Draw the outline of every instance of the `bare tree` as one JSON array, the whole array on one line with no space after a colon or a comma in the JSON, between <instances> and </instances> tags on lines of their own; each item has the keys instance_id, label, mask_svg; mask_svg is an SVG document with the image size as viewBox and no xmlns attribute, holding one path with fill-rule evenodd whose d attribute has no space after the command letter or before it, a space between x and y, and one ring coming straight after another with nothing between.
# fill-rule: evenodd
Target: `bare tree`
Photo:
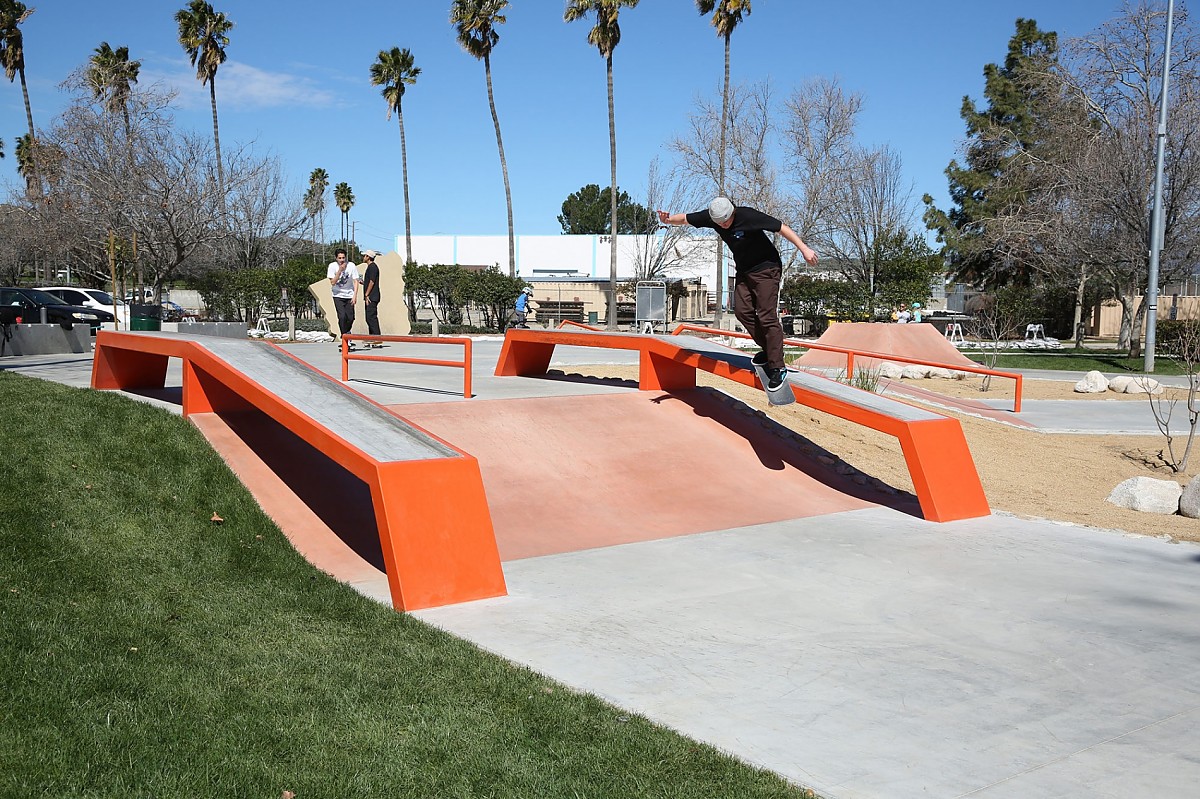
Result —
<instances>
[{"instance_id":1,"label":"bare tree","mask_svg":"<svg viewBox=\"0 0 1200 799\"><path fill-rule=\"evenodd\" d=\"M225 158L227 176L226 223L228 231L226 243L234 263L241 268L252 268L279 262L299 251L300 243L296 236L307 223L307 213L302 199L288 183L277 159L256 157L244 148Z\"/></svg>"},{"instance_id":2,"label":"bare tree","mask_svg":"<svg viewBox=\"0 0 1200 799\"><path fill-rule=\"evenodd\" d=\"M129 97L130 125L127 132L123 122L86 96L76 97L45 138L44 148L57 153L46 204L36 213L39 226L59 230L73 252L97 265L105 262L110 230L122 241L130 242L136 235L140 263L147 268L157 289L170 280L198 248L220 240L225 234L212 145L197 136L176 131L168 107L172 96L152 89L136 90Z\"/></svg>"},{"instance_id":3,"label":"bare tree","mask_svg":"<svg viewBox=\"0 0 1200 799\"><path fill-rule=\"evenodd\" d=\"M1108 210L1108 232L1115 249L1101 270L1122 305L1122 340L1136 357L1145 313L1144 303L1135 304L1135 296L1145 291L1148 269L1149 216L1152 193L1155 134L1161 91L1165 9L1143 1L1125 3L1121 14L1091 35L1067 43L1068 80L1091 107L1093 118L1103 133L1107 152L1101 163L1107 169L1099 176L1113 193ZM1200 39L1185 15L1180 16L1173 36L1171 118L1164 197L1166 226L1161 279L1167 282L1192 263L1200 250L1200 151Z\"/></svg>"},{"instance_id":4,"label":"bare tree","mask_svg":"<svg viewBox=\"0 0 1200 799\"><path fill-rule=\"evenodd\" d=\"M1175 436L1171 430L1171 420L1178 401L1175 396L1155 396L1150 389L1146 391L1157 426L1165 439L1165 449L1160 452L1160 459L1175 472L1185 472L1200 421L1200 350L1200 323L1190 320L1180 325L1176 337L1165 344L1164 349L1177 357L1184 366L1189 381L1185 406L1187 416L1186 437L1182 454L1177 456L1175 450Z\"/></svg>"},{"instance_id":5,"label":"bare tree","mask_svg":"<svg viewBox=\"0 0 1200 799\"><path fill-rule=\"evenodd\" d=\"M875 292L875 277L880 267L881 241L909 229L916 208L910 184L905 183L900 155L888 146L868 148L856 143L855 130L863 99L857 94L846 94L835 80L819 79L802 85L787 101L784 143L795 191L792 202L797 219L814 245L821 249L846 279L866 286L871 297Z\"/></svg>"},{"instance_id":6,"label":"bare tree","mask_svg":"<svg viewBox=\"0 0 1200 799\"><path fill-rule=\"evenodd\" d=\"M685 261L690 229L688 225L661 226L656 233L632 236L627 240L632 242L635 271L635 280L662 280L676 272ZM661 170L659 158L651 160L648 170L645 207L652 210L662 208L690 208L698 201L686 182L677 179L671 174L664 175Z\"/></svg>"}]
</instances>

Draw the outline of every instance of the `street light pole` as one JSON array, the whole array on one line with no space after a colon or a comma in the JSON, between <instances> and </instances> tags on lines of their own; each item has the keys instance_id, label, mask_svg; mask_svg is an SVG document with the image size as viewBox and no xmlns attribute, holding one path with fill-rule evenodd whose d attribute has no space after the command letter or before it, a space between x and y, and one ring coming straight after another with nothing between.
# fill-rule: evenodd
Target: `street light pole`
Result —
<instances>
[{"instance_id":1,"label":"street light pole","mask_svg":"<svg viewBox=\"0 0 1200 799\"><path fill-rule=\"evenodd\" d=\"M1163 214L1163 176L1167 118L1169 75L1172 37L1174 0L1169 0L1158 128L1156 136L1156 163L1154 185L1154 202L1151 216L1149 273L1146 300L1147 307L1144 361L1144 371L1151 374L1154 370L1159 268L1165 228Z\"/></svg>"}]
</instances>

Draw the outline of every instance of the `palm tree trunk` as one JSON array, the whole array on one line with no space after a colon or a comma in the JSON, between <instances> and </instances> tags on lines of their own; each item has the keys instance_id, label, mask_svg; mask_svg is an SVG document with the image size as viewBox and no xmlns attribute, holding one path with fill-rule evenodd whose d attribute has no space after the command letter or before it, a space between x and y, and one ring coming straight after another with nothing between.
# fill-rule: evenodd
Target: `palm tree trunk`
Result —
<instances>
[{"instance_id":1,"label":"palm tree trunk","mask_svg":"<svg viewBox=\"0 0 1200 799\"><path fill-rule=\"evenodd\" d=\"M224 205L224 180L223 167L219 142L219 137L217 107L215 92L215 73L210 78L209 82L210 92L210 101L212 112L215 154L218 177L218 190L221 196L222 206Z\"/></svg>"},{"instance_id":2,"label":"palm tree trunk","mask_svg":"<svg viewBox=\"0 0 1200 799\"><path fill-rule=\"evenodd\" d=\"M617 329L617 194L617 167L612 59L611 53L606 57L609 132L610 136L610 165L611 169L610 198L611 225L610 248L610 279L609 292L610 296L607 328L611 331Z\"/></svg>"},{"instance_id":3,"label":"palm tree trunk","mask_svg":"<svg viewBox=\"0 0 1200 799\"><path fill-rule=\"evenodd\" d=\"M718 163L718 195L726 196L725 177L725 163L727 148L727 127L730 77L730 47L731 33L725 33L725 44L724 76ZM724 263L724 246L718 238L717 247L717 268L716 272L717 294L717 302L714 320L715 326L719 328L723 318L723 302L726 286Z\"/></svg>"},{"instance_id":4,"label":"palm tree trunk","mask_svg":"<svg viewBox=\"0 0 1200 799\"><path fill-rule=\"evenodd\" d=\"M406 264L412 261L411 223L409 197L409 189L407 171L406 140L401 107L398 101L397 106L397 114L399 123L401 146L403 195L405 212L406 249Z\"/></svg>"},{"instance_id":5,"label":"palm tree trunk","mask_svg":"<svg viewBox=\"0 0 1200 799\"><path fill-rule=\"evenodd\" d=\"M23 67L18 72L20 80L26 113L29 138L29 154L32 176L32 184L36 187L34 197L41 197L43 188L37 163L36 144L36 138L25 74Z\"/></svg>"},{"instance_id":6,"label":"palm tree trunk","mask_svg":"<svg viewBox=\"0 0 1200 799\"><path fill-rule=\"evenodd\" d=\"M484 59L486 80L489 106L495 129L505 191L508 223L509 253L509 277L516 277L515 256L515 241L511 193L508 173L497 113L495 108L490 66L490 57L485 52Z\"/></svg>"}]
</instances>

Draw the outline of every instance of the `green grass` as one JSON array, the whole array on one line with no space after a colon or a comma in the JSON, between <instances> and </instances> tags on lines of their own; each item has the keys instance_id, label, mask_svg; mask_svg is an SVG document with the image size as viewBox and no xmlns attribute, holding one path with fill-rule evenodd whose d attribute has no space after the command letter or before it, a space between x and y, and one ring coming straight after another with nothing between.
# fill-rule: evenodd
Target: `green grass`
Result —
<instances>
[{"instance_id":1,"label":"green grass","mask_svg":"<svg viewBox=\"0 0 1200 799\"><path fill-rule=\"evenodd\" d=\"M1144 357L1128 358L1125 352L1082 349L1071 349L1059 351L1034 351L1008 352L1000 355L995 368L1003 370L1012 368L1045 370L1094 371L1139 374L1144 374ZM1155 374L1174 376L1187 374L1185 367L1175 359L1158 355L1155 359ZM977 362L983 363L984 355L978 352L965 351L967 357Z\"/></svg>"},{"instance_id":2,"label":"green grass","mask_svg":"<svg viewBox=\"0 0 1200 799\"><path fill-rule=\"evenodd\" d=\"M4 434L0 486L0 797L279 797L284 789L308 797L804 797L812 794L587 695L573 691L364 598L315 570L298 555L192 426L168 412L116 396L71 388L0 372L0 420ZM209 521L214 511L226 520L221 526Z\"/></svg>"}]
</instances>

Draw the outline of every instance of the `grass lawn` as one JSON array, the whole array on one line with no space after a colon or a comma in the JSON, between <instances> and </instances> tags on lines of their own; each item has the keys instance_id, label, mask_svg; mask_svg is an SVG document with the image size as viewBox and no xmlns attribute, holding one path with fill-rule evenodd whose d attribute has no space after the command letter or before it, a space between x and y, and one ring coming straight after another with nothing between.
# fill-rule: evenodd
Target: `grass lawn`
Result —
<instances>
[{"instance_id":1,"label":"grass lawn","mask_svg":"<svg viewBox=\"0 0 1200 799\"><path fill-rule=\"evenodd\" d=\"M275 797L292 790L298 799L332 797L808 797L812 794L596 699L582 695L360 596L304 562L191 424L165 411L109 394L80 390L0 372L0 422L4 435L0 491L0 797Z\"/></svg>"},{"instance_id":2,"label":"grass lawn","mask_svg":"<svg viewBox=\"0 0 1200 799\"><path fill-rule=\"evenodd\" d=\"M1144 357L1128 358L1125 352L1082 349L1072 349L1059 351L1020 351L1001 354L996 365L997 369L1010 369L1014 368L1047 370L1088 371L1100 371L1106 373L1144 374ZM1158 355L1155 359L1155 374L1172 376L1187 375L1186 368L1175 359ZM978 352L964 351L968 358L983 363L984 355Z\"/></svg>"}]
</instances>

